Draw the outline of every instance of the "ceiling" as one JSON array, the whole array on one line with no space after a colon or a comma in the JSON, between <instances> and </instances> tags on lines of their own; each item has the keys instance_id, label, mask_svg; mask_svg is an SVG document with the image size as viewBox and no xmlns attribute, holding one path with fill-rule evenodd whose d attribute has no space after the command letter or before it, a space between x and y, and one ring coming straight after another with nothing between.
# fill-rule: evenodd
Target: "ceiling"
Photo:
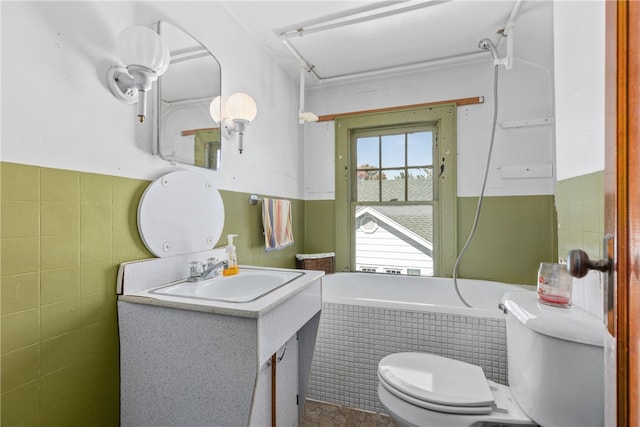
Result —
<instances>
[{"instance_id":1,"label":"ceiling","mask_svg":"<svg viewBox=\"0 0 640 427\"><path fill-rule=\"evenodd\" d=\"M258 1L223 1L224 6L257 41L297 80L302 68L308 69L307 87L322 82L363 78L375 74L405 71L442 65L448 63L491 60L491 53L478 49L478 41L488 37L498 48L501 58L507 54L507 37L500 35L511 18L512 25L513 59L535 63L548 69L552 68L553 29L552 2L543 0L470 0L338 1L296 0L280 1L262 0Z\"/></svg>"}]
</instances>

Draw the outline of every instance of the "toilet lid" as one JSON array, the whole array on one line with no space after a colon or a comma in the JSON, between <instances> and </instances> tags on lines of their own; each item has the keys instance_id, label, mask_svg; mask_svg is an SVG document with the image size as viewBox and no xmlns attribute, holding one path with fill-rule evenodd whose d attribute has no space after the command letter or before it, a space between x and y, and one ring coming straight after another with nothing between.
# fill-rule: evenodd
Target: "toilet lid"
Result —
<instances>
[{"instance_id":1,"label":"toilet lid","mask_svg":"<svg viewBox=\"0 0 640 427\"><path fill-rule=\"evenodd\" d=\"M408 395L403 393L386 383L386 381L378 373L379 383L385 390L401 400L421 408L450 414L471 415L487 415L491 413L493 408L492 406L460 406L442 405L414 398Z\"/></svg>"},{"instance_id":2,"label":"toilet lid","mask_svg":"<svg viewBox=\"0 0 640 427\"><path fill-rule=\"evenodd\" d=\"M224 208L221 196L211 181L201 174L190 171L175 171L158 178L149 185L142 196L138 208L138 230L145 245L155 256L164 257L189 253L212 249L220 237L224 223Z\"/></svg>"},{"instance_id":3,"label":"toilet lid","mask_svg":"<svg viewBox=\"0 0 640 427\"><path fill-rule=\"evenodd\" d=\"M482 407L481 412L490 411L494 398L481 368L471 364L431 354L410 352L392 354L385 357L379 362L378 373L382 381L393 389L416 400L448 407Z\"/></svg>"}]
</instances>

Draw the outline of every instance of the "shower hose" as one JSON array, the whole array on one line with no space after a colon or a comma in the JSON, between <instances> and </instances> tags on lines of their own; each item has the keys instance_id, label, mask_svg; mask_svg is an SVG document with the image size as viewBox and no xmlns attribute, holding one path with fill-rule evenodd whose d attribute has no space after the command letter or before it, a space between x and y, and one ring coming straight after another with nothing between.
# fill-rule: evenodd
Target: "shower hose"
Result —
<instances>
[{"instance_id":1,"label":"shower hose","mask_svg":"<svg viewBox=\"0 0 640 427\"><path fill-rule=\"evenodd\" d=\"M498 67L497 63L494 67L494 83L493 88L494 108L492 128L491 137L483 180L480 194L472 227L467 239L455 262L453 272L453 282L456 293L461 302L467 307L472 308L472 306L463 298L458 285L457 277L459 265L475 234L479 219L483 201L492 154L496 130L498 107Z\"/></svg>"}]
</instances>

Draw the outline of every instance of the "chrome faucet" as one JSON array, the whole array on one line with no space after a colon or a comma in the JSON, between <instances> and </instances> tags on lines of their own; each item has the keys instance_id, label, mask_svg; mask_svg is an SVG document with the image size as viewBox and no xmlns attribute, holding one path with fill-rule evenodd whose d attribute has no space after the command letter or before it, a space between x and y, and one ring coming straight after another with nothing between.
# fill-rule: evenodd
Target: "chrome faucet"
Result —
<instances>
[{"instance_id":1,"label":"chrome faucet","mask_svg":"<svg viewBox=\"0 0 640 427\"><path fill-rule=\"evenodd\" d=\"M206 279L210 277L216 277L220 274L220 270L223 268L228 267L228 261L224 260L220 261L215 258L210 258L205 262L194 261L189 263L190 275L187 280L190 282L198 282Z\"/></svg>"}]
</instances>

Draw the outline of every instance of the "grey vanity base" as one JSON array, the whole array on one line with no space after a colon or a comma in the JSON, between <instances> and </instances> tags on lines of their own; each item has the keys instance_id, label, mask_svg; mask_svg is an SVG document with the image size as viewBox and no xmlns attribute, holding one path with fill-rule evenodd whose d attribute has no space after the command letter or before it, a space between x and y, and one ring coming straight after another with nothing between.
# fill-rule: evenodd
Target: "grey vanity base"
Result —
<instances>
[{"instance_id":1,"label":"grey vanity base","mask_svg":"<svg viewBox=\"0 0 640 427\"><path fill-rule=\"evenodd\" d=\"M259 360L258 338L260 318L247 318L118 301L121 357L121 426L191 425L212 426L254 426L271 425L271 367ZM296 425L302 408L296 406L294 400L303 401L320 315L319 311L286 341L287 353L277 367L278 404L277 408L278 425ZM277 354L282 355L284 345Z\"/></svg>"}]
</instances>

